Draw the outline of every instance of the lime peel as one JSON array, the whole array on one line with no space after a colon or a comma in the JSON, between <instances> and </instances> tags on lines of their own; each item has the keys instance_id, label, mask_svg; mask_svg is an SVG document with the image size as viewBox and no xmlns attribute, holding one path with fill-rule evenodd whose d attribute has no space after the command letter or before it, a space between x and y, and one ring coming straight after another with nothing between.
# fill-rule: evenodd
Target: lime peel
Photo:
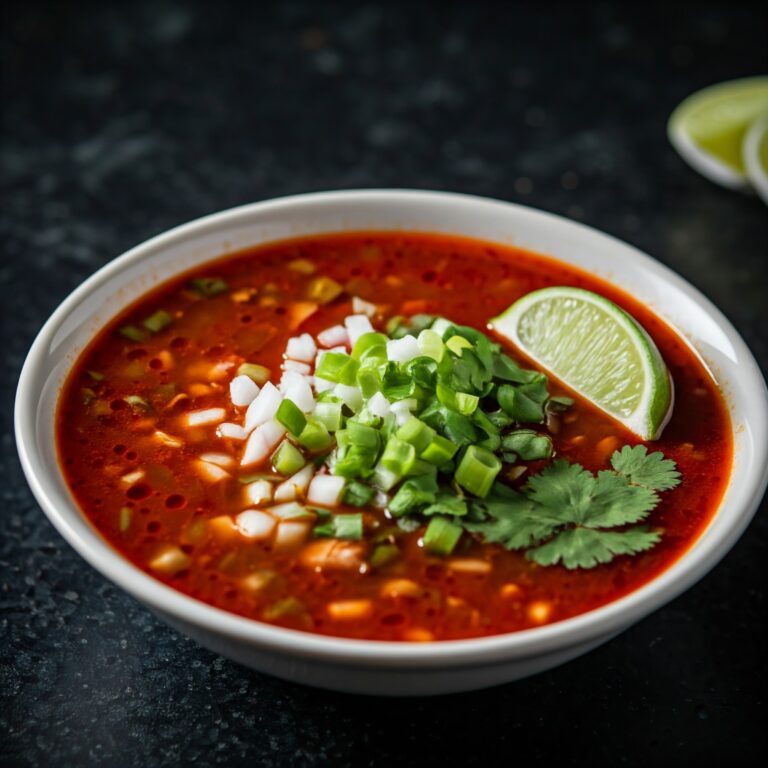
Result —
<instances>
[{"instance_id":1,"label":"lime peel","mask_svg":"<svg viewBox=\"0 0 768 768\"><path fill-rule=\"evenodd\" d=\"M660 352L646 331L629 315L612 302L590 291L571 287L550 287L527 294L490 322L492 329L511 342L543 368L644 440L657 440L672 414L674 397L672 380Z\"/></svg>"}]
</instances>

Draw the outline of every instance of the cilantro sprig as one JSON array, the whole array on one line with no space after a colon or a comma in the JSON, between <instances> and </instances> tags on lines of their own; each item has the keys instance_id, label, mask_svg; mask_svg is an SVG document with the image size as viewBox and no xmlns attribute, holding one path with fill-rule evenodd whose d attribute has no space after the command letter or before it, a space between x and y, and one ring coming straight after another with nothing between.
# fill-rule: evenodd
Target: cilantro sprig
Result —
<instances>
[{"instance_id":1,"label":"cilantro sprig","mask_svg":"<svg viewBox=\"0 0 768 768\"><path fill-rule=\"evenodd\" d=\"M543 566L562 564L568 569L587 568L609 562L617 555L633 555L651 548L660 540L660 532L635 524L644 521L661 500L657 492L671 489L679 484L680 476L674 461L667 459L659 452L648 454L646 446L626 446L612 455L611 462L613 469L600 471L595 475L578 464L559 459L530 479L519 493L498 485L487 499L471 503L472 521L464 523L464 528L488 542L496 542L510 549L525 549L528 558Z\"/></svg>"}]
</instances>

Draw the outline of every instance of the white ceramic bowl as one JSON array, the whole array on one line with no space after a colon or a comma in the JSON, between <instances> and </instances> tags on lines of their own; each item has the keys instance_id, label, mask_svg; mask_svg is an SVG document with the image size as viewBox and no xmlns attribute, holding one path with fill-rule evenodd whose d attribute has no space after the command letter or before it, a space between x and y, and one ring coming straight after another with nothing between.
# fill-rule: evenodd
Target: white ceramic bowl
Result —
<instances>
[{"instance_id":1,"label":"white ceramic bowl","mask_svg":"<svg viewBox=\"0 0 768 768\"><path fill-rule=\"evenodd\" d=\"M584 226L522 206L462 195L416 191L374 190L303 195L249 205L202 218L147 241L106 265L70 295L46 323L31 348L18 387L15 418L18 449L29 484L48 518L85 560L172 625L213 650L256 669L294 681L343 691L389 695L419 695L471 690L514 680L560 664L599 645L689 588L723 557L747 526L766 487L768 460L768 393L756 363L734 328L706 298L669 269L628 245ZM625 597L591 612L549 626L486 638L418 644L341 639L287 630L240 617L197 601L160 583L118 555L79 512L58 468L54 436L54 410L64 380L80 352L103 325L128 304L160 282L230 251L294 236L356 230L409 230L463 235L513 245L552 256L610 280L644 302L683 333L711 367L728 402L736 447L732 476L720 509L706 530L684 556L656 579Z\"/></svg>"}]
</instances>

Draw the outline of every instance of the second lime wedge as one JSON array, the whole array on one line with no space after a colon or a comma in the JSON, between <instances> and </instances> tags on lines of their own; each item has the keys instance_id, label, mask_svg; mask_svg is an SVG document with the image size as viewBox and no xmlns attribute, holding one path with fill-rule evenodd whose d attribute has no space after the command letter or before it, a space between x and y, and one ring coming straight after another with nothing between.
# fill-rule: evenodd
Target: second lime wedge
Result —
<instances>
[{"instance_id":1,"label":"second lime wedge","mask_svg":"<svg viewBox=\"0 0 768 768\"><path fill-rule=\"evenodd\" d=\"M697 171L716 183L732 188L749 187L742 158L742 143L749 126L764 112L768 110L768 77L753 77L726 82L703 89L686 98L673 112L668 122L668 133L670 141L682 157Z\"/></svg>"},{"instance_id":2,"label":"second lime wedge","mask_svg":"<svg viewBox=\"0 0 768 768\"><path fill-rule=\"evenodd\" d=\"M671 414L673 402L672 381L659 350L644 329L629 315L612 302L592 292L572 287L550 287L527 294L490 322L492 328L565 384L621 423L644 440L653 440L659 437Z\"/></svg>"}]
</instances>

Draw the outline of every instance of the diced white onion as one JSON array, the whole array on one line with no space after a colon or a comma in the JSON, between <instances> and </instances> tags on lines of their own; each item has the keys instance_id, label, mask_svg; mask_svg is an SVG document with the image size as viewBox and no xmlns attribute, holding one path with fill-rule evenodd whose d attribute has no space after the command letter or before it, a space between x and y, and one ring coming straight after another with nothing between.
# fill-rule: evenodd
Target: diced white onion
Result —
<instances>
[{"instance_id":1,"label":"diced white onion","mask_svg":"<svg viewBox=\"0 0 768 768\"><path fill-rule=\"evenodd\" d=\"M252 432L247 441L241 461L241 466L245 467L260 463L266 459L282 438L286 431L284 427L274 419L270 419Z\"/></svg>"},{"instance_id":2,"label":"diced white onion","mask_svg":"<svg viewBox=\"0 0 768 768\"><path fill-rule=\"evenodd\" d=\"M317 349L314 339L310 334L304 333L297 337L293 337L288 340L285 356L290 359L302 362L312 362L315 356Z\"/></svg>"},{"instance_id":3,"label":"diced white onion","mask_svg":"<svg viewBox=\"0 0 768 768\"><path fill-rule=\"evenodd\" d=\"M270 502L273 495L273 484L266 480L256 480L244 486L244 493L247 503L257 506Z\"/></svg>"},{"instance_id":4,"label":"diced white onion","mask_svg":"<svg viewBox=\"0 0 768 768\"><path fill-rule=\"evenodd\" d=\"M301 518L306 518L312 516L304 506L294 501L286 503L278 504L269 508L267 511L275 517L284 520L293 520Z\"/></svg>"},{"instance_id":5,"label":"diced white onion","mask_svg":"<svg viewBox=\"0 0 768 768\"><path fill-rule=\"evenodd\" d=\"M298 548L307 538L309 531L309 527L308 523L299 521L281 521L278 526L274 542L274 550L278 552L286 550Z\"/></svg>"},{"instance_id":6,"label":"diced white onion","mask_svg":"<svg viewBox=\"0 0 768 768\"><path fill-rule=\"evenodd\" d=\"M381 491L377 491L374 495L371 501L372 506L378 509L385 509L388 505L390 500L389 495Z\"/></svg>"},{"instance_id":7,"label":"diced white onion","mask_svg":"<svg viewBox=\"0 0 768 768\"><path fill-rule=\"evenodd\" d=\"M282 483L275 489L274 498L275 502L286 502L295 500L296 498L305 496L311 480L314 474L314 467L309 464Z\"/></svg>"},{"instance_id":8,"label":"diced white onion","mask_svg":"<svg viewBox=\"0 0 768 768\"><path fill-rule=\"evenodd\" d=\"M247 375L238 375L230 383L230 395L233 405L240 407L247 406L256 398L260 390L259 386Z\"/></svg>"},{"instance_id":9,"label":"diced white onion","mask_svg":"<svg viewBox=\"0 0 768 768\"><path fill-rule=\"evenodd\" d=\"M246 439L247 433L243 427L237 424L225 422L221 424L217 427L216 433L218 437L241 441Z\"/></svg>"},{"instance_id":10,"label":"diced white onion","mask_svg":"<svg viewBox=\"0 0 768 768\"><path fill-rule=\"evenodd\" d=\"M345 326L349 335L350 342L353 346L358 338L365 333L373 331L373 327L367 315L361 314L356 314L345 317Z\"/></svg>"},{"instance_id":11,"label":"diced white onion","mask_svg":"<svg viewBox=\"0 0 768 768\"><path fill-rule=\"evenodd\" d=\"M336 507L340 502L345 484L345 478L331 475L316 475L312 480L309 487L307 498L310 503L316 504L327 507Z\"/></svg>"},{"instance_id":12,"label":"diced white onion","mask_svg":"<svg viewBox=\"0 0 768 768\"><path fill-rule=\"evenodd\" d=\"M226 416L226 411L222 408L212 408L186 413L184 418L187 427L195 427L218 423L224 420Z\"/></svg>"},{"instance_id":13,"label":"diced white onion","mask_svg":"<svg viewBox=\"0 0 768 768\"><path fill-rule=\"evenodd\" d=\"M294 371L285 371L280 383L280 389L286 399L292 400L297 407L304 412L307 413L313 410L315 406L315 401L310 384L305 377Z\"/></svg>"},{"instance_id":14,"label":"diced white onion","mask_svg":"<svg viewBox=\"0 0 768 768\"><path fill-rule=\"evenodd\" d=\"M305 376L311 374L311 367L309 364L288 359L283 362L282 367L283 371L290 371L298 373Z\"/></svg>"},{"instance_id":15,"label":"diced white onion","mask_svg":"<svg viewBox=\"0 0 768 768\"><path fill-rule=\"evenodd\" d=\"M138 469L134 471L124 475L120 478L123 483L130 486L138 482L146 475L143 469Z\"/></svg>"},{"instance_id":16,"label":"diced white onion","mask_svg":"<svg viewBox=\"0 0 768 768\"><path fill-rule=\"evenodd\" d=\"M361 408L363 400L361 389L356 386L336 384L332 392L346 403L355 413Z\"/></svg>"},{"instance_id":17,"label":"diced white onion","mask_svg":"<svg viewBox=\"0 0 768 768\"><path fill-rule=\"evenodd\" d=\"M437 333L442 337L447 329L452 326L452 323L445 318L439 317L432 322L431 329Z\"/></svg>"},{"instance_id":18,"label":"diced white onion","mask_svg":"<svg viewBox=\"0 0 768 768\"><path fill-rule=\"evenodd\" d=\"M368 315L366 316L371 317L376 313L376 305L355 296L352 299L352 308L355 313Z\"/></svg>"},{"instance_id":19,"label":"diced white onion","mask_svg":"<svg viewBox=\"0 0 768 768\"><path fill-rule=\"evenodd\" d=\"M339 346L346 346L349 342L349 335L345 327L341 325L336 325L323 331L318 334L317 339L320 345L327 348Z\"/></svg>"},{"instance_id":20,"label":"diced white onion","mask_svg":"<svg viewBox=\"0 0 768 768\"><path fill-rule=\"evenodd\" d=\"M316 392L319 393L326 391L332 390L336 385L335 383L315 376L314 379L314 387Z\"/></svg>"},{"instance_id":21,"label":"diced white onion","mask_svg":"<svg viewBox=\"0 0 768 768\"><path fill-rule=\"evenodd\" d=\"M412 411L415 410L418 404L416 400L412 398L409 398L395 402L391 406L391 411L396 415L396 422L400 427L409 420Z\"/></svg>"},{"instance_id":22,"label":"diced white onion","mask_svg":"<svg viewBox=\"0 0 768 768\"><path fill-rule=\"evenodd\" d=\"M264 539L269 537L272 533L277 523L275 519L270 515L264 512L257 510L246 510L235 517L235 525L242 535L251 539Z\"/></svg>"},{"instance_id":23,"label":"diced white onion","mask_svg":"<svg viewBox=\"0 0 768 768\"><path fill-rule=\"evenodd\" d=\"M212 482L216 482L230 478L231 476L226 470L215 464L201 460L195 462L198 472L206 479Z\"/></svg>"},{"instance_id":24,"label":"diced white onion","mask_svg":"<svg viewBox=\"0 0 768 768\"><path fill-rule=\"evenodd\" d=\"M368 400L367 405L368 410L372 415L383 418L389 414L391 410L390 404L386 397L381 392L377 392Z\"/></svg>"},{"instance_id":25,"label":"diced white onion","mask_svg":"<svg viewBox=\"0 0 768 768\"><path fill-rule=\"evenodd\" d=\"M169 447L177 448L183 446L183 441L164 432L158 430L154 432L154 437L160 442Z\"/></svg>"},{"instance_id":26,"label":"diced white onion","mask_svg":"<svg viewBox=\"0 0 768 768\"><path fill-rule=\"evenodd\" d=\"M420 351L417 340L414 336L407 335L399 339L389 340L386 345L388 360L398 362L406 362L420 355Z\"/></svg>"},{"instance_id":27,"label":"diced white onion","mask_svg":"<svg viewBox=\"0 0 768 768\"><path fill-rule=\"evenodd\" d=\"M277 389L271 382L267 382L263 387L258 395L249 406L245 418L245 430L249 433L255 428L273 418L282 401L282 397Z\"/></svg>"},{"instance_id":28,"label":"diced white onion","mask_svg":"<svg viewBox=\"0 0 768 768\"><path fill-rule=\"evenodd\" d=\"M213 464L226 469L232 467L235 463L233 458L229 454L210 452L199 455L200 460Z\"/></svg>"}]
</instances>

